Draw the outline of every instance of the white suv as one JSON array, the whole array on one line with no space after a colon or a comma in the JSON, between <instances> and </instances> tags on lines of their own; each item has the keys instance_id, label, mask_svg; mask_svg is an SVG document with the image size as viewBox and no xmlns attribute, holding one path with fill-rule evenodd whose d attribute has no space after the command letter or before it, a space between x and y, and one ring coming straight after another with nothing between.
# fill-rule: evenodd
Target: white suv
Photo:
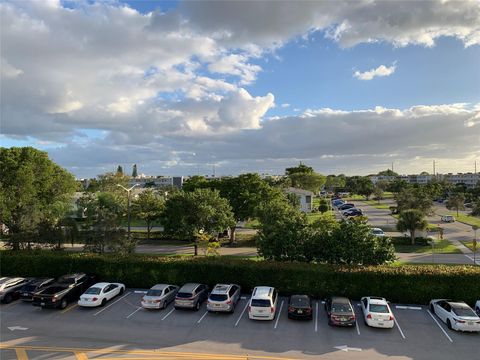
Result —
<instances>
[{"instance_id":1,"label":"white suv","mask_svg":"<svg viewBox=\"0 0 480 360\"><path fill-rule=\"evenodd\" d=\"M276 310L278 299L278 292L275 288L271 287L263 286L259 286L254 288L249 304L248 309L249 318L256 320L272 320L275 318Z\"/></svg>"},{"instance_id":2,"label":"white suv","mask_svg":"<svg viewBox=\"0 0 480 360\"><path fill-rule=\"evenodd\" d=\"M361 305L366 325L373 327L384 328L393 328L395 319L393 314L386 299L381 297L363 297L361 300Z\"/></svg>"}]
</instances>

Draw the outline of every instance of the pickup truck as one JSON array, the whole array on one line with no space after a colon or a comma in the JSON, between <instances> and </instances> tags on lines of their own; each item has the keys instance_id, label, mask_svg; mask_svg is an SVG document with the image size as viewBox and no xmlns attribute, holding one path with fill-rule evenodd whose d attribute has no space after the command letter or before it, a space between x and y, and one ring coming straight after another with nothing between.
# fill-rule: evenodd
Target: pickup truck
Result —
<instances>
[{"instance_id":1,"label":"pickup truck","mask_svg":"<svg viewBox=\"0 0 480 360\"><path fill-rule=\"evenodd\" d=\"M34 293L32 304L34 306L39 306L43 308L58 308L63 309L67 307L68 303L78 300L81 294L95 282L96 278L97 277L84 274L85 273L77 273L73 274L65 275L58 279L58 281L38 292Z\"/></svg>"}]
</instances>

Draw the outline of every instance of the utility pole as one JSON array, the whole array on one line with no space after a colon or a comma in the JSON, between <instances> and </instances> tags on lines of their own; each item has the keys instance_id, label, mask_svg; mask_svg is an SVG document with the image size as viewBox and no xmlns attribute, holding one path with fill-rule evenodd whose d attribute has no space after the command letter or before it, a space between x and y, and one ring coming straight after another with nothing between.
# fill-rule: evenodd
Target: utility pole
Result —
<instances>
[{"instance_id":1,"label":"utility pole","mask_svg":"<svg viewBox=\"0 0 480 360\"><path fill-rule=\"evenodd\" d=\"M433 160L433 174L435 177L436 173L435 164L435 160Z\"/></svg>"},{"instance_id":2,"label":"utility pole","mask_svg":"<svg viewBox=\"0 0 480 360\"><path fill-rule=\"evenodd\" d=\"M131 238L131 195L131 191L134 187L138 186L138 184L134 184L133 186L128 189L123 186L119 184L116 185L120 187L123 189L127 192L127 197L128 201L127 206L127 215L128 229L128 233L127 237L130 244Z\"/></svg>"}]
</instances>

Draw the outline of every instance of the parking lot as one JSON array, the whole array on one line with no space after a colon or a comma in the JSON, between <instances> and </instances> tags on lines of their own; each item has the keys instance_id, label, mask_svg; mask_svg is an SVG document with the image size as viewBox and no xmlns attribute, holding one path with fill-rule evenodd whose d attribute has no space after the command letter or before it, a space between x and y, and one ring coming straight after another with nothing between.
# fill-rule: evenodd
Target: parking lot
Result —
<instances>
[{"instance_id":1,"label":"parking lot","mask_svg":"<svg viewBox=\"0 0 480 360\"><path fill-rule=\"evenodd\" d=\"M130 289L101 308L81 308L73 303L64 310L41 309L19 301L6 305L1 305L1 339L0 356L2 360L13 359L71 359L153 358L232 359L316 358L337 359L381 359L394 356L400 359L465 359L480 359L480 335L452 332L423 306L404 306L395 304L391 306L396 318L396 326L392 329L373 329L364 325L360 307L354 302L358 325L353 328L339 328L328 326L326 314L321 300L314 300L314 316L312 321L296 321L287 318L287 298L280 296L275 321L253 321L248 319L247 306L249 295L243 295L233 314L207 313L205 303L198 312L173 309L171 304L164 310L146 310L138 306L144 291Z\"/></svg>"}]
</instances>

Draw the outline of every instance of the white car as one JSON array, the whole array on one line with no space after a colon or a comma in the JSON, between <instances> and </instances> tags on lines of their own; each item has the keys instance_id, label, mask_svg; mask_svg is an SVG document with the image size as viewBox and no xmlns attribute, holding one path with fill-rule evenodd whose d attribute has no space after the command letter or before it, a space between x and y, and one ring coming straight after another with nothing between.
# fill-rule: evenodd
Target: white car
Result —
<instances>
[{"instance_id":1,"label":"white car","mask_svg":"<svg viewBox=\"0 0 480 360\"><path fill-rule=\"evenodd\" d=\"M455 217L451 215L444 215L442 216L441 217L441 221L444 222L455 222Z\"/></svg>"},{"instance_id":2,"label":"white car","mask_svg":"<svg viewBox=\"0 0 480 360\"><path fill-rule=\"evenodd\" d=\"M275 288L271 287L263 286L259 286L254 288L251 299L249 303L248 310L249 319L258 320L273 320L275 316L278 299L278 292Z\"/></svg>"},{"instance_id":3,"label":"white car","mask_svg":"<svg viewBox=\"0 0 480 360\"><path fill-rule=\"evenodd\" d=\"M372 234L378 237L385 237L385 235L384 231L380 228L372 228Z\"/></svg>"},{"instance_id":4,"label":"white car","mask_svg":"<svg viewBox=\"0 0 480 360\"><path fill-rule=\"evenodd\" d=\"M477 300L476 304L475 305L475 310L478 316L480 316L480 300Z\"/></svg>"},{"instance_id":5,"label":"white car","mask_svg":"<svg viewBox=\"0 0 480 360\"><path fill-rule=\"evenodd\" d=\"M366 325L373 327L382 328L393 328L394 326L395 320L394 316L386 299L381 297L375 297L363 297L361 300L361 305L364 317L364 321Z\"/></svg>"},{"instance_id":6,"label":"white car","mask_svg":"<svg viewBox=\"0 0 480 360\"><path fill-rule=\"evenodd\" d=\"M480 332L480 317L464 302L453 301L444 299L435 299L430 301L430 311L435 314L445 323L446 323L448 328L459 331L476 332Z\"/></svg>"},{"instance_id":7,"label":"white car","mask_svg":"<svg viewBox=\"0 0 480 360\"><path fill-rule=\"evenodd\" d=\"M122 295L125 290L125 285L120 283L112 283L102 282L94 285L87 289L80 297L78 304L79 306L90 307L102 306L106 304L106 302L118 295Z\"/></svg>"}]
</instances>

